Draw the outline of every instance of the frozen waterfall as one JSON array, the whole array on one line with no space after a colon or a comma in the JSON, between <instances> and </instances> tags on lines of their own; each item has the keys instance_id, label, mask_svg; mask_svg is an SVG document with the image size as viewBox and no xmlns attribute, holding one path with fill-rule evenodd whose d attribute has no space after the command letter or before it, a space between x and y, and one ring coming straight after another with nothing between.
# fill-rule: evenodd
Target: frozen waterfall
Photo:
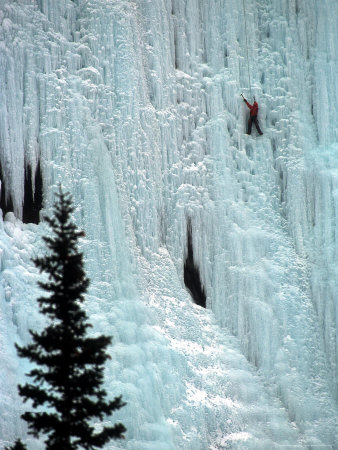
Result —
<instances>
[{"instance_id":1,"label":"frozen waterfall","mask_svg":"<svg viewBox=\"0 0 338 450\"><path fill-rule=\"evenodd\" d=\"M58 182L73 194L76 224L86 231L81 243L91 284L86 306L93 330L114 336L106 372L106 387L111 396L122 394L128 405L111 417L113 422L120 420L128 427L125 441L113 441L106 449L150 450L291 449L334 449L337 444L338 314L338 32L337 28L338 2L334 0L129 0L0 0L0 167L2 216L0 223L0 449L21 437L32 450L43 449L42 441L29 436L20 415L27 407L18 396L17 387L29 369L28 362L17 358L13 343L29 341L29 330L45 326L36 306L38 273L30 258L43 251L41 236L47 232L44 223L30 223L31 212L43 214L49 212ZM259 119L265 135L245 135L248 110L240 97L241 91L250 100L249 74L252 93L260 104ZM188 255L205 296L206 309L195 304L183 278Z\"/></svg>"}]
</instances>

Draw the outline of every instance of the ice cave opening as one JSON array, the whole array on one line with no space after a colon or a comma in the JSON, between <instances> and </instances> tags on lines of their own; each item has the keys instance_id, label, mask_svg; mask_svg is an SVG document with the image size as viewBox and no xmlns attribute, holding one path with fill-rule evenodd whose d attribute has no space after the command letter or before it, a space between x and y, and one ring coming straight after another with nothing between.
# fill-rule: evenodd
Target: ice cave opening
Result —
<instances>
[{"instance_id":1,"label":"ice cave opening","mask_svg":"<svg viewBox=\"0 0 338 450\"><path fill-rule=\"evenodd\" d=\"M33 223L38 224L40 220L40 211L42 207L43 193L43 184L40 163L38 163L35 173L34 178L34 186L33 183L32 170L31 166L27 166L25 170L24 200L23 207L23 223Z\"/></svg>"},{"instance_id":2,"label":"ice cave opening","mask_svg":"<svg viewBox=\"0 0 338 450\"><path fill-rule=\"evenodd\" d=\"M206 308L206 297L202 283L200 277L199 270L194 261L193 249L192 240L192 227L189 221L187 228L187 253L184 266L184 282L186 286L190 292L195 303L200 306Z\"/></svg>"},{"instance_id":3,"label":"ice cave opening","mask_svg":"<svg viewBox=\"0 0 338 450\"><path fill-rule=\"evenodd\" d=\"M43 183L40 162L38 162L35 172L34 177L32 176L32 169L30 165L25 168L24 191L24 198L22 212L22 219L23 223L31 223L38 224L40 221L40 212L42 207L43 197ZM6 184L3 170L0 164L0 209L2 210L3 218L9 212L14 212L14 208L13 199L9 193L8 195L9 188ZM35 179L33 184L33 177Z\"/></svg>"},{"instance_id":4,"label":"ice cave opening","mask_svg":"<svg viewBox=\"0 0 338 450\"><path fill-rule=\"evenodd\" d=\"M2 212L4 218L7 213L7 212L11 212L14 211L13 203L12 200L11 196L7 193L7 188L4 180L3 171L1 164L0 165L0 192L1 190L0 199L0 208Z\"/></svg>"}]
</instances>

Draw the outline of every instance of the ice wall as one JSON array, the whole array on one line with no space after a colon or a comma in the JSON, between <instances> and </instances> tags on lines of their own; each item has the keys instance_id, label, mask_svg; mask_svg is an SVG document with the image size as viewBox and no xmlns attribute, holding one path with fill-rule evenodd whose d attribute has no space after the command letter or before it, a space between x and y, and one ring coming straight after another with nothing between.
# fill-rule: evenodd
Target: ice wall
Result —
<instances>
[{"instance_id":1,"label":"ice wall","mask_svg":"<svg viewBox=\"0 0 338 450\"><path fill-rule=\"evenodd\" d=\"M112 393L122 393L130 406L118 413L128 428L128 440L115 446L136 449L275 448L281 445L333 447L335 438L337 361L337 106L337 2L326 0L245 1L246 18L242 3L234 0L145 0L112 2L105 0L0 0L0 160L6 192L11 198L17 218L22 218L25 167L31 167L33 176L40 160L43 178L45 211L49 210L58 181L71 191L77 206L75 218L87 234L82 243L91 285L87 308L97 331L111 332L116 343L107 372L107 385ZM18 418L22 408L14 387L22 379L26 364L15 359L12 343L29 338L26 330L38 321L33 287L37 277L28 257L38 250L43 226L25 226L9 215L1 231L2 260L1 328L6 343L0 360L5 375L14 374L3 387L0 399L5 406L7 391L14 400L8 419L2 420L1 437L5 442L26 431ZM187 224L191 223L194 255L207 296L207 312L193 305L184 287L183 270L187 247ZM252 94L258 97L263 138L245 136L247 110L238 94L242 92L250 98L249 74ZM28 285L30 295L21 300ZM32 449L42 445L31 440Z\"/></svg>"}]
</instances>

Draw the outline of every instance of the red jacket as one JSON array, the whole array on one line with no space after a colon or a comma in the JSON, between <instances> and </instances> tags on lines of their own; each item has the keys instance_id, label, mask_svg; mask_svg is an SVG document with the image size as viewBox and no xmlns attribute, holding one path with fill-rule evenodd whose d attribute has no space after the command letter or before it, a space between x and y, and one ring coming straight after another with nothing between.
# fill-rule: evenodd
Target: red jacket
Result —
<instances>
[{"instance_id":1,"label":"red jacket","mask_svg":"<svg viewBox=\"0 0 338 450\"><path fill-rule=\"evenodd\" d=\"M254 105L249 104L247 100L245 98L244 100L246 104L250 110L250 115L253 116L257 116L258 112L258 103L256 101L252 104Z\"/></svg>"}]
</instances>

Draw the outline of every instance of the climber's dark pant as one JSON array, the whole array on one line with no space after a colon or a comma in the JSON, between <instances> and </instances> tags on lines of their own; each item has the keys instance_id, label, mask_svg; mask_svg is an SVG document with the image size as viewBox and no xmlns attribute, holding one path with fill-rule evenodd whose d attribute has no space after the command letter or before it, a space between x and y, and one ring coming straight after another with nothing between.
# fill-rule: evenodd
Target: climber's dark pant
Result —
<instances>
[{"instance_id":1,"label":"climber's dark pant","mask_svg":"<svg viewBox=\"0 0 338 450\"><path fill-rule=\"evenodd\" d=\"M251 135L252 123L253 121L259 134L261 135L263 134L261 130L258 122L257 115L253 116L250 115L248 123L248 129L247 134Z\"/></svg>"}]
</instances>

